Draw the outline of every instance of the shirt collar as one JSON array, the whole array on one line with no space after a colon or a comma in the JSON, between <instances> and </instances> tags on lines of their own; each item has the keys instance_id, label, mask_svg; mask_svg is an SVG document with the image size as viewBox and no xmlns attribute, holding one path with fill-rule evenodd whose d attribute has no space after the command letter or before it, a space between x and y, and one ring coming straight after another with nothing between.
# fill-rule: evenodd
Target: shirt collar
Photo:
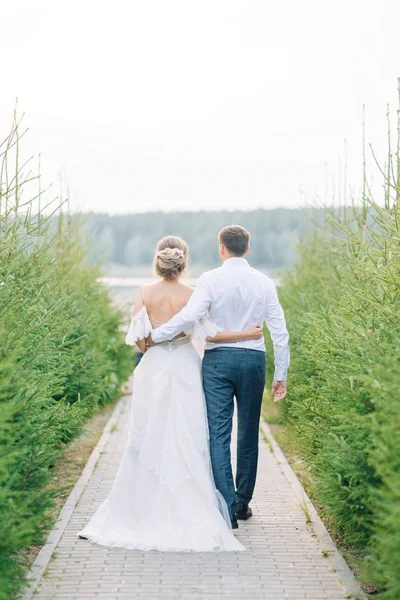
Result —
<instances>
[{"instance_id":1,"label":"shirt collar","mask_svg":"<svg viewBox=\"0 0 400 600\"><path fill-rule=\"evenodd\" d=\"M245 268L249 267L248 261L245 258L241 257L230 257L223 262L223 268L240 267L245 267Z\"/></svg>"}]
</instances>

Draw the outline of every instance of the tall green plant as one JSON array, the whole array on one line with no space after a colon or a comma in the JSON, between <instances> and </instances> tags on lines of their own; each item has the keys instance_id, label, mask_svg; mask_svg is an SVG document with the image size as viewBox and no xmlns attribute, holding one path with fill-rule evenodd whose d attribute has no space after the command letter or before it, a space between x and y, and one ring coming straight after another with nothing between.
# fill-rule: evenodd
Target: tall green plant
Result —
<instances>
[{"instance_id":1,"label":"tall green plant","mask_svg":"<svg viewBox=\"0 0 400 600\"><path fill-rule=\"evenodd\" d=\"M123 316L112 304L107 291L97 280L100 273L96 266L86 266L85 246L80 223L69 214L63 214L60 205L56 207L57 217L53 216L52 204L44 206L44 195L39 186L39 179L27 173L27 165L20 164L21 125L15 116L12 130L1 147L0 190L0 502L0 600L8 600L18 594L26 567L23 551L32 544L41 543L48 528L48 512L54 494L47 485L52 476L51 468L62 448L83 431L86 419L101 405L116 398L132 367L128 348L124 344L120 326ZM58 225L54 229L54 217Z\"/></svg>"},{"instance_id":2,"label":"tall green plant","mask_svg":"<svg viewBox=\"0 0 400 600\"><path fill-rule=\"evenodd\" d=\"M363 201L361 206L355 204L341 211L326 209L327 226L309 236L300 248L300 257L294 272L286 274L280 296L285 307L291 336L292 362L290 373L290 395L285 406L286 418L314 483L312 493L318 500L334 531L363 555L362 566L364 578L377 584L382 598L393 600L400 598L399 566L400 562L399 508L400 504L400 394L400 326L399 315L400 283L399 150L395 162L390 155L390 168L382 169L384 196L382 204L375 203L365 180Z\"/></svg>"}]
</instances>

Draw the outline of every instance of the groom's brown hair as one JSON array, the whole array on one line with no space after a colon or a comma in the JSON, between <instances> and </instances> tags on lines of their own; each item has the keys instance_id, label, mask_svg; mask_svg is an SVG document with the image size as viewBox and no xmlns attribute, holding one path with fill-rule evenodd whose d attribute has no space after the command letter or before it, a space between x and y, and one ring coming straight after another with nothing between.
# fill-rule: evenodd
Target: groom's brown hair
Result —
<instances>
[{"instance_id":1,"label":"groom's brown hair","mask_svg":"<svg viewBox=\"0 0 400 600\"><path fill-rule=\"evenodd\" d=\"M243 256L248 248L250 240L250 233L244 228L238 225L231 225L223 228L219 233L219 242L232 254L239 257Z\"/></svg>"}]
</instances>

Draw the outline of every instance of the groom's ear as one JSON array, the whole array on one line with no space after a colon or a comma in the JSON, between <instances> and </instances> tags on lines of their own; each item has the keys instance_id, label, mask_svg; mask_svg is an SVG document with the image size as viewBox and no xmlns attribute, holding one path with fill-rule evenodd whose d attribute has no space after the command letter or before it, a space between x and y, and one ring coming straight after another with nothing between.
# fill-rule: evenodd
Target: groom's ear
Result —
<instances>
[{"instance_id":1,"label":"groom's ear","mask_svg":"<svg viewBox=\"0 0 400 600\"><path fill-rule=\"evenodd\" d=\"M250 243L247 247L245 254L245 256L249 253L250 249Z\"/></svg>"}]
</instances>

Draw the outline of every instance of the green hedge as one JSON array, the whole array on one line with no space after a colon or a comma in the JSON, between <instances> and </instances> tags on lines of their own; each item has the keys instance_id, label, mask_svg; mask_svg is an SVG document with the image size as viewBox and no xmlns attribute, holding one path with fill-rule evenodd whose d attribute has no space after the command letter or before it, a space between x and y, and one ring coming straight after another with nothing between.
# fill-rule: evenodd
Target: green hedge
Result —
<instances>
[{"instance_id":1,"label":"green hedge","mask_svg":"<svg viewBox=\"0 0 400 600\"><path fill-rule=\"evenodd\" d=\"M286 313L291 340L292 359L289 382L289 396L283 408L289 425L289 430L308 469L312 483L311 493L319 503L333 530L347 544L363 557L361 567L364 579L378 586L378 597L393 600L400 599L400 274L400 220L399 189L392 185L394 199L386 201L384 209L366 198L363 208L349 208L345 212L329 214L323 228L310 234L300 249L300 258L294 272L286 274L280 295Z\"/></svg>"},{"instance_id":2,"label":"green hedge","mask_svg":"<svg viewBox=\"0 0 400 600\"><path fill-rule=\"evenodd\" d=\"M83 431L85 422L100 406L117 398L122 384L127 378L132 368L130 349L124 343L120 325L123 315L112 305L108 292L97 281L99 269L85 264L85 246L78 224L69 216L59 215L56 231L48 224L52 221L39 212L32 217L31 203L21 207L21 190L30 184L19 172L18 181L10 172L10 145L2 157L3 163L0 199L0 530L0 600L13 599L21 588L26 567L25 551L29 546L43 542L48 526L48 513L54 492L48 490L54 463L63 448ZM18 141L16 129L10 138ZM15 168L17 156L11 160Z\"/></svg>"}]
</instances>

